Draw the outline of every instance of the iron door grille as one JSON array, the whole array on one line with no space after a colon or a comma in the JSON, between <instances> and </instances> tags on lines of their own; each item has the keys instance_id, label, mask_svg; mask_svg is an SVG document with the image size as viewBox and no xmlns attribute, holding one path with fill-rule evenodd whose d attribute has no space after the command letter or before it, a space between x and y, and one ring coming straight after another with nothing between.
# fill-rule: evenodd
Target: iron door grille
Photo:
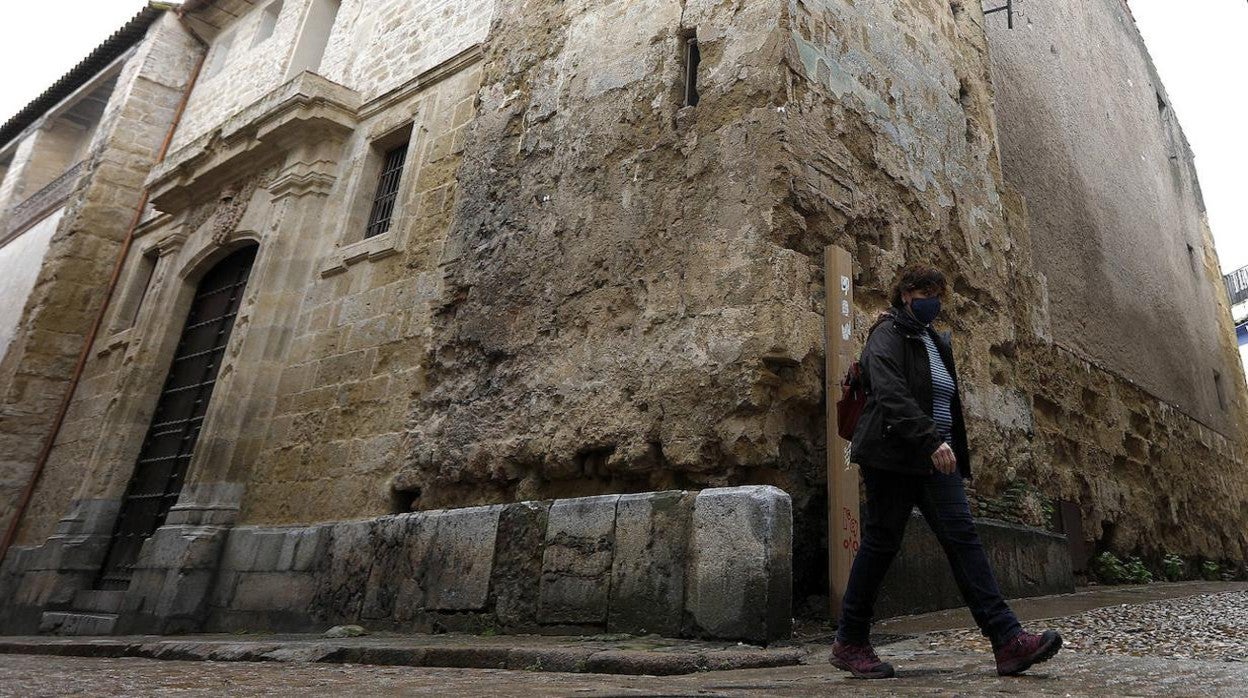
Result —
<instances>
[{"instance_id":1,"label":"iron door grille","mask_svg":"<svg viewBox=\"0 0 1248 698\"><path fill-rule=\"evenodd\" d=\"M221 363L221 358L228 343L257 249L251 246L224 259L207 274L199 284L156 408L122 504L98 586L102 589L126 589L142 545L163 523L182 490L187 467L192 457Z\"/></svg>"},{"instance_id":2,"label":"iron door grille","mask_svg":"<svg viewBox=\"0 0 1248 698\"><path fill-rule=\"evenodd\" d=\"M364 237L369 238L387 232L391 225L409 143L404 143L385 153L383 165Z\"/></svg>"}]
</instances>

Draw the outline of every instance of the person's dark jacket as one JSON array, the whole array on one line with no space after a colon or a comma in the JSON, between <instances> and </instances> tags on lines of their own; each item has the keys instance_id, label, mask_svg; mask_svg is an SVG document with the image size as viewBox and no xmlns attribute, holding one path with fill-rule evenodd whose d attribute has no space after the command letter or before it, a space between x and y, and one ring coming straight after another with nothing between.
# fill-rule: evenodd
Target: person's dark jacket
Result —
<instances>
[{"instance_id":1,"label":"person's dark jacket","mask_svg":"<svg viewBox=\"0 0 1248 698\"><path fill-rule=\"evenodd\" d=\"M928 353L922 337L923 332L930 333L950 375L958 386L951 407L953 420L951 446L957 459L959 473L965 478L971 477L968 447L958 380L949 333L938 333L920 323L904 309L893 308L877 325L869 337L860 359L862 378L867 400L852 439L851 461L861 466L896 471L925 474L935 472L931 456L943 444L932 416L933 391Z\"/></svg>"}]
</instances>

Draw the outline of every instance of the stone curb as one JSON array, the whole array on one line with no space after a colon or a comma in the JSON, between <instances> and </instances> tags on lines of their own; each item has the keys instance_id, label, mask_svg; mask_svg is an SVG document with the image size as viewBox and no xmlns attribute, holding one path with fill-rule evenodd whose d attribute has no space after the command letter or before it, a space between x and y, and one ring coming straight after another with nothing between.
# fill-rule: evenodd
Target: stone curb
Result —
<instances>
[{"instance_id":1,"label":"stone curb","mask_svg":"<svg viewBox=\"0 0 1248 698\"><path fill-rule=\"evenodd\" d=\"M795 666L801 664L808 652L799 648L650 652L646 651L563 647L451 646L349 645L326 642L217 642L158 640L142 642L107 639L56 641L0 640L0 654L14 654L102 658L139 658L179 661L323 663L436 668L499 669L562 673L590 673L628 675L670 676L703 672Z\"/></svg>"}]
</instances>

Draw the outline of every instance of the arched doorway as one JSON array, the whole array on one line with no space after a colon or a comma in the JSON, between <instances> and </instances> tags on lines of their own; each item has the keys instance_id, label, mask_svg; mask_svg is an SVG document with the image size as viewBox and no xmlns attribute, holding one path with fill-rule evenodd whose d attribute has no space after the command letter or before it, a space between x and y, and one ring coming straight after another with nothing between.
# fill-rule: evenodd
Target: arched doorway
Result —
<instances>
[{"instance_id":1,"label":"arched doorway","mask_svg":"<svg viewBox=\"0 0 1248 698\"><path fill-rule=\"evenodd\" d=\"M172 362L125 495L97 586L101 589L123 590L127 588L142 545L165 521L168 513L179 497L209 403L221 363L256 255L257 247L253 245L230 254L209 270L199 283Z\"/></svg>"}]
</instances>

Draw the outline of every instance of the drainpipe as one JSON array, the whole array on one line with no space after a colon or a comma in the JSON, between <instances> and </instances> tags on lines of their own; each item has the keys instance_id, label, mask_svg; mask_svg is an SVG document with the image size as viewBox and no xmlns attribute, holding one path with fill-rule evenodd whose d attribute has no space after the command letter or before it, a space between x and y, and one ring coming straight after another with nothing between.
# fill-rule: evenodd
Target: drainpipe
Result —
<instances>
[{"instance_id":1,"label":"drainpipe","mask_svg":"<svg viewBox=\"0 0 1248 698\"><path fill-rule=\"evenodd\" d=\"M150 197L150 189L144 185L140 199L118 254L102 305L86 337L69 383L54 419L52 428L39 453L34 469L20 500L17 508L0 544L0 562L2 562L16 537L19 526L28 508L62 426L112 299L115 293L125 261L132 246L135 231L140 223ZM185 17L185 7L177 12L177 16L184 28L204 49L196 63L181 97L172 122L164 138L154 164L158 164L164 161L206 59L208 43L192 29Z\"/></svg>"}]
</instances>

